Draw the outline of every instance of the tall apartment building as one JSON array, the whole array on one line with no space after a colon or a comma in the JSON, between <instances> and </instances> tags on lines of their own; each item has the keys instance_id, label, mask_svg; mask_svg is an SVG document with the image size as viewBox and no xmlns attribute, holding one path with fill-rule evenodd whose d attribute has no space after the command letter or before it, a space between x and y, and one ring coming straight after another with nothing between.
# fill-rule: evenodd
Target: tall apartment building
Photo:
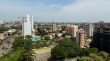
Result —
<instances>
[{"instance_id":1,"label":"tall apartment building","mask_svg":"<svg viewBox=\"0 0 110 61\"><path fill-rule=\"evenodd\" d=\"M85 23L81 25L81 28L84 29L85 33L86 31L87 36L93 36L94 29L94 25L93 24L89 24Z\"/></svg>"},{"instance_id":2,"label":"tall apartment building","mask_svg":"<svg viewBox=\"0 0 110 61\"><path fill-rule=\"evenodd\" d=\"M85 31L83 29L79 29L77 32L76 37L76 43L82 48L84 48L85 42Z\"/></svg>"},{"instance_id":3,"label":"tall apartment building","mask_svg":"<svg viewBox=\"0 0 110 61\"><path fill-rule=\"evenodd\" d=\"M93 40L91 46L94 47L98 48L99 50L109 52L110 54L110 27L105 26L105 28L103 24L103 26L96 29L94 33Z\"/></svg>"},{"instance_id":4,"label":"tall apartment building","mask_svg":"<svg viewBox=\"0 0 110 61\"><path fill-rule=\"evenodd\" d=\"M74 37L76 37L76 33L78 30L78 25L73 25L69 24L66 26L66 30L68 34Z\"/></svg>"},{"instance_id":5,"label":"tall apartment building","mask_svg":"<svg viewBox=\"0 0 110 61\"><path fill-rule=\"evenodd\" d=\"M32 17L29 15L26 16L28 17L23 18L22 29L22 35L24 36L28 35L32 35L33 25L33 15Z\"/></svg>"}]
</instances>

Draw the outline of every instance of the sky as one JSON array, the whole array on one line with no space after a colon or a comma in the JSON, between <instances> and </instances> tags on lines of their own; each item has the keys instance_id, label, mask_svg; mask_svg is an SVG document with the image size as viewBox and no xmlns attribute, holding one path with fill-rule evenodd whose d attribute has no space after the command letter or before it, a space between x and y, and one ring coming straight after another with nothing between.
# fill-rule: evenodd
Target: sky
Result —
<instances>
[{"instance_id":1,"label":"sky","mask_svg":"<svg viewBox=\"0 0 110 61\"><path fill-rule=\"evenodd\" d=\"M19 20L21 19L18 17L23 17L27 15L28 14L33 15L34 17L34 21L43 22L96 22L101 21L110 22L110 0L0 0L0 21L6 21L4 20L8 21Z\"/></svg>"}]
</instances>

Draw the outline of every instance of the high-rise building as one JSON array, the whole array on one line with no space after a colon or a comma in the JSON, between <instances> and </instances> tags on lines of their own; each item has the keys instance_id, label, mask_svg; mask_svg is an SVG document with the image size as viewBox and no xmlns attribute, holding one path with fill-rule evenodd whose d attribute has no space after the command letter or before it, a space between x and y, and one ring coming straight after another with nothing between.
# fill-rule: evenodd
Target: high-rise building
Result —
<instances>
[{"instance_id":1,"label":"high-rise building","mask_svg":"<svg viewBox=\"0 0 110 61\"><path fill-rule=\"evenodd\" d=\"M110 53L110 27L104 26L104 25L100 27L95 29L95 30L92 43L91 44L92 47L95 47L102 51L105 51Z\"/></svg>"},{"instance_id":2,"label":"high-rise building","mask_svg":"<svg viewBox=\"0 0 110 61\"><path fill-rule=\"evenodd\" d=\"M32 31L34 30L34 21L32 20L34 20L32 15L31 19L31 23Z\"/></svg>"},{"instance_id":3,"label":"high-rise building","mask_svg":"<svg viewBox=\"0 0 110 61\"><path fill-rule=\"evenodd\" d=\"M33 15L32 17L29 15L26 16L28 17L23 18L22 29L22 33L24 36L28 35L32 35L33 25Z\"/></svg>"},{"instance_id":4,"label":"high-rise building","mask_svg":"<svg viewBox=\"0 0 110 61\"><path fill-rule=\"evenodd\" d=\"M79 29L79 31L77 31L76 38L76 43L82 48L84 48L85 42L85 31L83 29Z\"/></svg>"},{"instance_id":5,"label":"high-rise building","mask_svg":"<svg viewBox=\"0 0 110 61\"><path fill-rule=\"evenodd\" d=\"M67 33L73 37L76 37L76 33L78 30L78 25L74 25L68 24L66 27L66 29Z\"/></svg>"},{"instance_id":6,"label":"high-rise building","mask_svg":"<svg viewBox=\"0 0 110 61\"><path fill-rule=\"evenodd\" d=\"M87 36L93 36L94 29L94 25L92 24L85 23L81 25L81 28L84 29L85 33L86 31Z\"/></svg>"}]
</instances>

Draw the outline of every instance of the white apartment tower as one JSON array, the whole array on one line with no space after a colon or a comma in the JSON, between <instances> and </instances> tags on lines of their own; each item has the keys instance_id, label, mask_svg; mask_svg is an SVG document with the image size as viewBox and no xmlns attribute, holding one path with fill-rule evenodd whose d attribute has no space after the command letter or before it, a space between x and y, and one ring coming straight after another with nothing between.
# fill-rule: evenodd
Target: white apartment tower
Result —
<instances>
[{"instance_id":1,"label":"white apartment tower","mask_svg":"<svg viewBox=\"0 0 110 61\"><path fill-rule=\"evenodd\" d=\"M85 24L87 23L81 25L81 26L87 34L87 36L93 36L94 29L94 25L92 24Z\"/></svg>"},{"instance_id":2,"label":"white apartment tower","mask_svg":"<svg viewBox=\"0 0 110 61\"><path fill-rule=\"evenodd\" d=\"M89 36L93 36L94 29L94 25L93 24L89 24Z\"/></svg>"},{"instance_id":3,"label":"white apartment tower","mask_svg":"<svg viewBox=\"0 0 110 61\"><path fill-rule=\"evenodd\" d=\"M34 24L33 21L33 16L31 16L28 14L26 18L23 19L22 30L22 32L23 36L30 35L32 35L33 25Z\"/></svg>"}]
</instances>

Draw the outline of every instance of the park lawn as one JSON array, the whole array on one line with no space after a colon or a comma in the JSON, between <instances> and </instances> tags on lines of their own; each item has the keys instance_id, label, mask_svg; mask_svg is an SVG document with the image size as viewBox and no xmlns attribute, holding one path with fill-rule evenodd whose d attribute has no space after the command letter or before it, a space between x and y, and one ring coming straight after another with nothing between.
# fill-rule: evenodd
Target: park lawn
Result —
<instances>
[{"instance_id":1,"label":"park lawn","mask_svg":"<svg viewBox=\"0 0 110 61\"><path fill-rule=\"evenodd\" d=\"M50 53L51 52L51 48L53 47L46 47L46 48L34 49L33 48L33 53L36 54L41 54Z\"/></svg>"}]
</instances>

